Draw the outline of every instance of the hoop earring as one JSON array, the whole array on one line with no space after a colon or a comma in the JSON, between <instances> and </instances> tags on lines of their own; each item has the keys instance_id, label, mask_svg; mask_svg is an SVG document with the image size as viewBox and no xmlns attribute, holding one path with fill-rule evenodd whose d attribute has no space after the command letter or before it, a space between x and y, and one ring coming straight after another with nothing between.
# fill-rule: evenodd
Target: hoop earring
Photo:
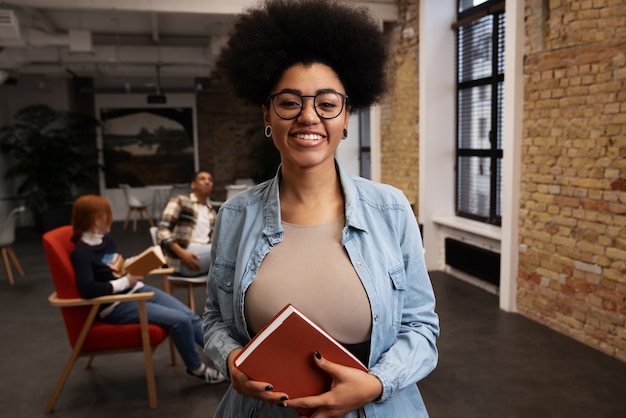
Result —
<instances>
[{"instance_id":1,"label":"hoop earring","mask_svg":"<svg viewBox=\"0 0 626 418\"><path fill-rule=\"evenodd\" d=\"M343 130L343 134L342 139L346 139L348 135L348 131L347 128L344 128Z\"/></svg>"},{"instance_id":2,"label":"hoop earring","mask_svg":"<svg viewBox=\"0 0 626 418\"><path fill-rule=\"evenodd\" d=\"M272 129L271 125L267 125L264 130L264 133L267 138L270 138L272 134Z\"/></svg>"}]
</instances>

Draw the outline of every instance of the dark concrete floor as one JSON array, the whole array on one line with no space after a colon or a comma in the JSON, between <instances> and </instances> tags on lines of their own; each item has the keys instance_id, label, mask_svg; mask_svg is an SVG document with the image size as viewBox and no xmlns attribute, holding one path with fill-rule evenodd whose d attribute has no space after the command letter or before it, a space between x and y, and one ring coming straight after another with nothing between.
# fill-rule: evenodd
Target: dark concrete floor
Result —
<instances>
[{"instance_id":1,"label":"dark concrete floor","mask_svg":"<svg viewBox=\"0 0 626 418\"><path fill-rule=\"evenodd\" d=\"M442 331L439 341L440 361L436 370L419 385L432 418L481 418L494 417L513 418L575 417L626 418L626 364L518 315L499 311L497 297L440 272L430 272L437 297ZM32 229L19 229L14 249L26 273L13 287L8 284L4 270L0 270L0 397L0 416L10 418L44 417L43 410L70 352L60 312L48 304L47 297L53 290L39 236ZM141 353L96 357L91 370L83 370L81 359L75 366L57 402L53 416L62 418L161 417L209 418L228 384L210 386L187 376L180 362L174 368L170 365L167 345L163 345L153 353L159 404L155 411L148 408ZM121 223L114 223L113 234L123 254L135 254L150 244L148 228L144 221L135 233L122 231ZM202 307L202 292L196 291L197 306ZM160 278L146 278L149 283L160 286ZM184 300L184 291L176 296Z\"/></svg>"}]
</instances>

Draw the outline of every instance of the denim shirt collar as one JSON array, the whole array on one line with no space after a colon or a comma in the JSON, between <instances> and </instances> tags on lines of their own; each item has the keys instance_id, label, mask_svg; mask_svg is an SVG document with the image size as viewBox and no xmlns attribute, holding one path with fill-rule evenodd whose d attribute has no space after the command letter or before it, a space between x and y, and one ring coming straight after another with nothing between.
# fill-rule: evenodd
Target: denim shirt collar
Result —
<instances>
[{"instance_id":1,"label":"denim shirt collar","mask_svg":"<svg viewBox=\"0 0 626 418\"><path fill-rule=\"evenodd\" d=\"M354 183L354 179L335 161L335 164L338 172L344 195L345 203L345 209L346 225L351 228L361 230L366 232L368 229L367 223L364 218L363 213L360 207L361 202L361 198Z\"/></svg>"},{"instance_id":2,"label":"denim shirt collar","mask_svg":"<svg viewBox=\"0 0 626 418\"><path fill-rule=\"evenodd\" d=\"M279 242L282 238L283 228L281 224L280 211L280 193L279 186L282 175L281 171L282 165L280 165L274 178L270 180L270 184L264 197L263 206L264 221L265 227L263 232L268 238L273 243ZM354 181L351 177L338 163L335 158L335 165L343 191L345 200L345 208L344 208L347 227L364 231L368 230L367 224L364 219L362 212L359 208L360 197L358 194Z\"/></svg>"}]
</instances>

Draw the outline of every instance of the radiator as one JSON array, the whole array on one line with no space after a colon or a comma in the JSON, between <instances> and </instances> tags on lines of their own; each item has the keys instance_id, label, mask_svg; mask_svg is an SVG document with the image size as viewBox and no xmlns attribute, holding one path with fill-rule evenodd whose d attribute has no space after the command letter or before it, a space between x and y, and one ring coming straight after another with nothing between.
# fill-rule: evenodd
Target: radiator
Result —
<instances>
[{"instance_id":1,"label":"radiator","mask_svg":"<svg viewBox=\"0 0 626 418\"><path fill-rule=\"evenodd\" d=\"M498 286L500 282L500 254L451 238L445 238L445 263L451 267Z\"/></svg>"}]
</instances>

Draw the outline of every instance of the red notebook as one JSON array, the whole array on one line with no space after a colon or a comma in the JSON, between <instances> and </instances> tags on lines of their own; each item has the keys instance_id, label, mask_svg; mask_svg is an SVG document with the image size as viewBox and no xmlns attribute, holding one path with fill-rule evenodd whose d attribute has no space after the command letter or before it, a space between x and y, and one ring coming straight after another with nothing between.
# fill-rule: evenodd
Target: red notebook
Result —
<instances>
[{"instance_id":1,"label":"red notebook","mask_svg":"<svg viewBox=\"0 0 626 418\"><path fill-rule=\"evenodd\" d=\"M287 393L290 399L324 393L330 389L331 379L329 375L317 367L314 361L314 354L317 350L323 357L333 362L363 370L367 373L367 368L352 354L339 343L292 305L288 304L248 343L235 359L235 365L251 379L271 383L276 391ZM308 415L311 411L300 411Z\"/></svg>"}]
</instances>

